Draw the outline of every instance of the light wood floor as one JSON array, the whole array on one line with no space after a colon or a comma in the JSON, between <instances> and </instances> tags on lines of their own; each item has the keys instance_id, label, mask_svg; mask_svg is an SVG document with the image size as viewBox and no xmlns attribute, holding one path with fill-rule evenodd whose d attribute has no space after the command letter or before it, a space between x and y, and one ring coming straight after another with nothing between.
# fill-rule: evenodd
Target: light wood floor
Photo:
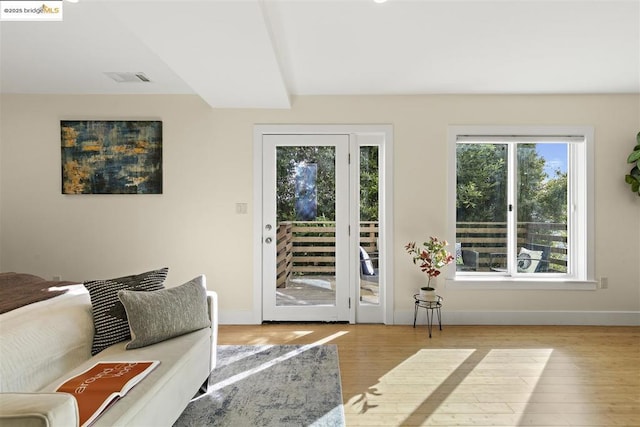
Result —
<instances>
[{"instance_id":1,"label":"light wood floor","mask_svg":"<svg viewBox=\"0 0 640 427\"><path fill-rule=\"evenodd\" d=\"M434 330L433 339L427 338L426 327L366 325L314 324L272 324L255 326L219 326L219 344L301 344L318 343L337 344L339 356L347 426L491 426L640 426L640 328L636 327L496 326L444 326L443 331Z\"/></svg>"}]
</instances>

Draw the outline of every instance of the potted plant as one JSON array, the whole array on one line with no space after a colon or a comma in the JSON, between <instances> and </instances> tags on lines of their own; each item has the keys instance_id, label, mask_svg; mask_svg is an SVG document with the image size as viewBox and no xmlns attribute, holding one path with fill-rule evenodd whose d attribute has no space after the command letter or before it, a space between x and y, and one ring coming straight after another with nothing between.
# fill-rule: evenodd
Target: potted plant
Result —
<instances>
[{"instance_id":1,"label":"potted plant","mask_svg":"<svg viewBox=\"0 0 640 427\"><path fill-rule=\"evenodd\" d=\"M421 287L421 297L431 301L435 301L435 285L432 285L432 280L441 274L440 269L453 262L455 258L452 254L445 249L448 244L446 240L440 240L435 237L430 237L429 241L423 243L423 246L417 246L415 242L410 242L404 247L408 254L412 256L412 261L428 276L427 287Z\"/></svg>"},{"instance_id":2,"label":"potted plant","mask_svg":"<svg viewBox=\"0 0 640 427\"><path fill-rule=\"evenodd\" d=\"M634 149L628 157L627 162L631 164L635 164L632 168L629 173L625 175L625 181L631 185L631 191L638 194L640 197L640 133L639 131L636 137L637 144Z\"/></svg>"}]
</instances>

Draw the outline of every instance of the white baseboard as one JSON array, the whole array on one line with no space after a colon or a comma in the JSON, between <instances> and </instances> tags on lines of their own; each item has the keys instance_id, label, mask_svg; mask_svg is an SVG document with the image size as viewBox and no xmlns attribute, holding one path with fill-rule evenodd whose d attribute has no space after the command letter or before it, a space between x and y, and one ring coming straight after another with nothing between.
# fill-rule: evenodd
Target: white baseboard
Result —
<instances>
[{"instance_id":1,"label":"white baseboard","mask_svg":"<svg viewBox=\"0 0 640 427\"><path fill-rule=\"evenodd\" d=\"M640 312L634 311L453 311L442 309L442 325L588 325L617 326L640 326ZM220 311L219 323L225 325L244 325L259 324L260 322L256 320L252 311ZM414 310L395 311L394 324L413 324ZM417 319L417 324L426 325L426 310L420 308ZM434 314L434 322L438 321Z\"/></svg>"},{"instance_id":2,"label":"white baseboard","mask_svg":"<svg viewBox=\"0 0 640 427\"><path fill-rule=\"evenodd\" d=\"M221 310L219 314L219 323L223 325L242 325L261 324L254 317L254 313L251 311L231 311Z\"/></svg>"},{"instance_id":3,"label":"white baseboard","mask_svg":"<svg viewBox=\"0 0 640 427\"><path fill-rule=\"evenodd\" d=\"M640 312L628 311L450 311L442 309L442 324L457 325L591 325L614 326L640 326ZM414 311L407 311L395 312L395 324L413 324ZM417 324L426 324L426 310L420 308L417 319ZM434 321L438 322L435 314Z\"/></svg>"}]
</instances>

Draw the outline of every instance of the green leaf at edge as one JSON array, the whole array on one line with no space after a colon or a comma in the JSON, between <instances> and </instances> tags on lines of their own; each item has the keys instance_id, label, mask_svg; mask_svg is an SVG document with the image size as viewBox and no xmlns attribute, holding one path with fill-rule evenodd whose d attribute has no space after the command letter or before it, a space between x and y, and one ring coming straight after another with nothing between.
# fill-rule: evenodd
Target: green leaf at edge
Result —
<instances>
[{"instance_id":1,"label":"green leaf at edge","mask_svg":"<svg viewBox=\"0 0 640 427\"><path fill-rule=\"evenodd\" d=\"M627 161L628 163L632 163L638 161L640 158L640 149L632 152L628 157Z\"/></svg>"}]
</instances>

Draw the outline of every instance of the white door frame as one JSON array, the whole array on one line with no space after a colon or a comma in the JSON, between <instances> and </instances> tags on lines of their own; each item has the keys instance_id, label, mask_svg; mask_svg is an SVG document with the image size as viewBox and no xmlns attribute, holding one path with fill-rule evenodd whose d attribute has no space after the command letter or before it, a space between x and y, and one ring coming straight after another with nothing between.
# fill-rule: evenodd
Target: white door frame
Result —
<instances>
[{"instance_id":1,"label":"white door frame","mask_svg":"<svg viewBox=\"0 0 640 427\"><path fill-rule=\"evenodd\" d=\"M384 291L380 291L380 302L382 309L383 324L393 324L394 291L393 280L393 197L393 129L390 125L266 125L254 125L253 146L254 150L253 155L253 210L253 318L255 324L261 324L263 320L262 305L262 250L263 246L262 213L263 209L262 178L263 149L262 142L263 135L276 134L346 134L357 137L364 137L370 135L381 135L384 141L381 147L381 181L379 185L380 193L380 215L381 219L380 238L381 251L386 255L380 268L383 275L381 279L384 283ZM353 285L350 291L352 304L358 304L357 297L357 289ZM351 309L349 323L356 323L356 309ZM356 253L356 240L352 238L352 253Z\"/></svg>"}]
</instances>

